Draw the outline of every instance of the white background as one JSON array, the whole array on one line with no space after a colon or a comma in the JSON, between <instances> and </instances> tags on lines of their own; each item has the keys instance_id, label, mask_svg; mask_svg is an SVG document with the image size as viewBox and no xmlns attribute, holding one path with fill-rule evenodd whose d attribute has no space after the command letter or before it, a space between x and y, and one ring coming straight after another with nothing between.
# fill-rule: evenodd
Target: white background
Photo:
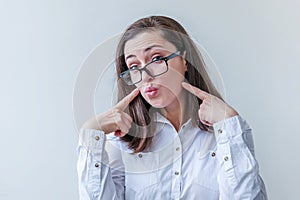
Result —
<instances>
[{"instance_id":1,"label":"white background","mask_svg":"<svg viewBox=\"0 0 300 200\"><path fill-rule=\"evenodd\" d=\"M247 119L253 129L257 159L260 165L260 171L266 185L270 200L295 200L299 198L300 192L298 188L300 175L299 141L300 141L298 122L300 110L300 83L299 79L300 69L300 11L300 2L295 0L251 0L196 1L156 0L142 2L137 0L121 1L83 1L59 0L46 1L1 1L0 12L0 26L1 30L0 45L0 89L1 93L0 104L1 113L0 166L0 199L6 200L17 199L71 200L78 199L76 165L77 128L73 119L72 96L75 81L81 65L92 50L101 43L124 30L127 26L138 18L154 14L162 14L170 16L181 22L194 39L205 48L213 59L223 78L228 102L239 111L242 116ZM101 101L105 104L105 97Z\"/></svg>"}]
</instances>

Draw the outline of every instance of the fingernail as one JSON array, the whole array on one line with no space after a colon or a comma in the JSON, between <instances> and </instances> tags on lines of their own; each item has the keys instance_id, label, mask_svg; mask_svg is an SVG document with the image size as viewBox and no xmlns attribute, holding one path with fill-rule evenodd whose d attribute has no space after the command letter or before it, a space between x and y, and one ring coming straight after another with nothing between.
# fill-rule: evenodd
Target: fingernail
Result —
<instances>
[{"instance_id":1,"label":"fingernail","mask_svg":"<svg viewBox=\"0 0 300 200\"><path fill-rule=\"evenodd\" d=\"M121 131L117 130L119 131L115 131L114 135L117 137L120 137L121 133Z\"/></svg>"}]
</instances>

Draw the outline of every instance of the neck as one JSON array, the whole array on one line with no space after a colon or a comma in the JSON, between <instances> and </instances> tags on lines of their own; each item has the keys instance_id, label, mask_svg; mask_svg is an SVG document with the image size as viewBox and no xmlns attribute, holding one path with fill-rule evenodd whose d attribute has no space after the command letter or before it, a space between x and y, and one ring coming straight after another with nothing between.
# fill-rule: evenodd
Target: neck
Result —
<instances>
[{"instance_id":1,"label":"neck","mask_svg":"<svg viewBox=\"0 0 300 200\"><path fill-rule=\"evenodd\" d=\"M170 121L177 131L179 131L179 129L182 125L183 124L185 119L185 107L186 102L183 97L183 95L179 96L181 97L175 99L170 105L166 107L161 109L162 114Z\"/></svg>"}]
</instances>

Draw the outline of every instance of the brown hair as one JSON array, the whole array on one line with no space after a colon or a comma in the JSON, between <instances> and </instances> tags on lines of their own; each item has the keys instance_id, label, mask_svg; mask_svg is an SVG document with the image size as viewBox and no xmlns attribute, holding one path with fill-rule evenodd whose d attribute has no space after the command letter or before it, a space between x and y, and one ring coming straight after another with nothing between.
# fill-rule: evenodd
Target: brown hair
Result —
<instances>
[{"instance_id":1,"label":"brown hair","mask_svg":"<svg viewBox=\"0 0 300 200\"><path fill-rule=\"evenodd\" d=\"M175 20L165 16L152 16L137 20L126 29L119 42L116 53L116 69L118 77L118 100L122 99L132 91L136 87L126 85L119 77L122 72L127 70L127 68L124 56L124 49L126 42L143 32L150 31L161 31L162 37L172 44L182 53L186 51L187 72L185 74L186 81L195 86L209 93L222 99L221 95L218 92L210 79L206 70L204 62L198 49L183 27ZM139 94L129 105L127 111L133 119L133 124L128 134L121 138L124 141L128 142L129 148L134 150L134 152L139 152L144 150L151 145L155 127L151 122L153 116L150 111L151 105L145 101L143 97ZM194 97L195 96L189 93L187 99L191 108L190 109L191 116L187 116L192 119L193 124L203 130L208 131L209 127L200 122L198 114L199 106L202 102L202 100ZM192 107L191 105L196 105Z\"/></svg>"}]
</instances>

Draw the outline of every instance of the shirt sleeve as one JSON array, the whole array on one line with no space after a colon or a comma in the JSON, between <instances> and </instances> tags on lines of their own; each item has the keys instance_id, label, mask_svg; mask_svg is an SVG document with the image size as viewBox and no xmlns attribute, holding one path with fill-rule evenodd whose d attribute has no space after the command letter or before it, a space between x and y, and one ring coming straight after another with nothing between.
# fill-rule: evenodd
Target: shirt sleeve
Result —
<instances>
[{"instance_id":1,"label":"shirt sleeve","mask_svg":"<svg viewBox=\"0 0 300 200\"><path fill-rule=\"evenodd\" d=\"M101 200L99 199L115 200L124 199L124 168L122 163L122 159L120 150L117 146L116 139L109 138L101 131L90 129L84 129L80 131L79 139L79 143L77 149L78 158L77 163L77 168L79 188L79 192L80 200Z\"/></svg>"},{"instance_id":2,"label":"shirt sleeve","mask_svg":"<svg viewBox=\"0 0 300 200\"><path fill-rule=\"evenodd\" d=\"M238 115L218 122L213 125L215 135L217 142L217 151L216 155L220 165L220 168L218 178L220 193L220 199L225 200L241 199L254 200L268 200L267 196L265 186L263 181L259 174L259 169L258 164L255 158L254 144L253 142L252 131L250 127L247 123L241 116Z\"/></svg>"}]
</instances>

